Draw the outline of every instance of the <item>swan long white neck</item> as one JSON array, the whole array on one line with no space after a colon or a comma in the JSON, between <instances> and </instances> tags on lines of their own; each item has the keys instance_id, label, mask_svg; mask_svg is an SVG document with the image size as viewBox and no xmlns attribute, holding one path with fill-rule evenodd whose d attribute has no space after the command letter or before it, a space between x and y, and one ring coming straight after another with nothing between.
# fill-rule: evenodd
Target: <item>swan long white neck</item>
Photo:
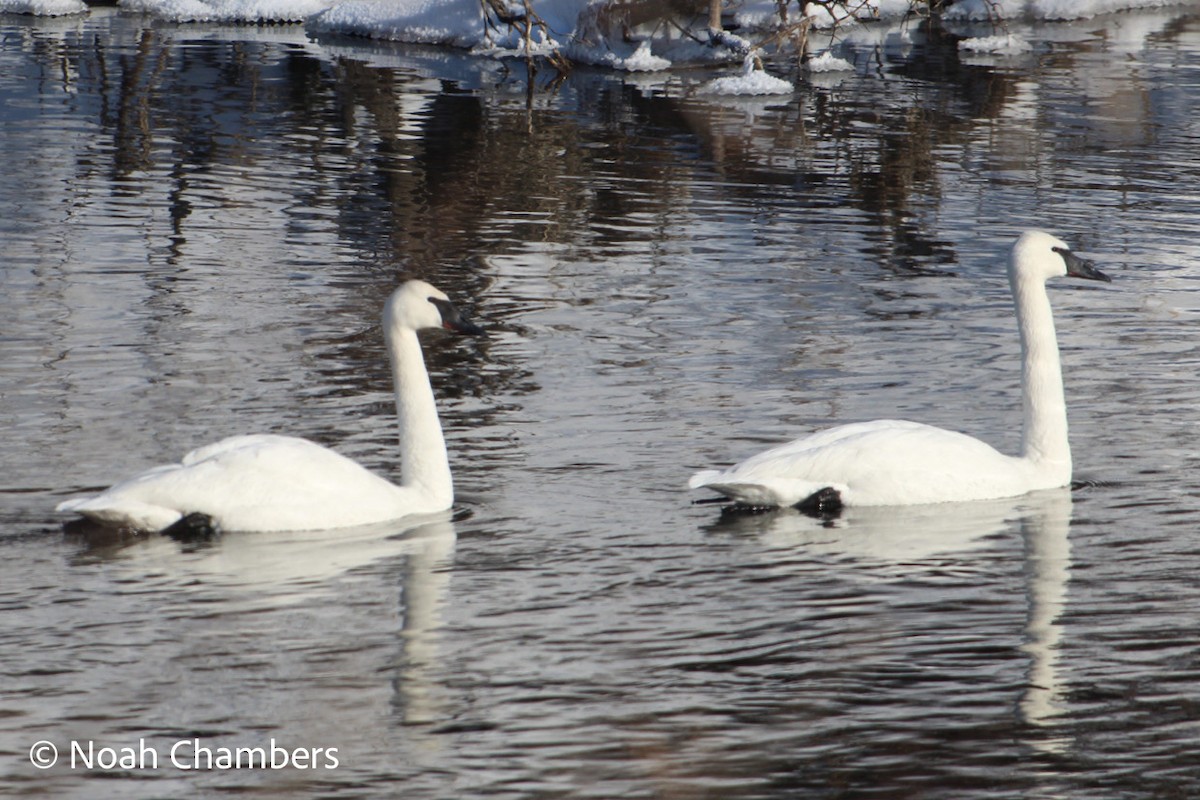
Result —
<instances>
[{"instance_id":1,"label":"swan long white neck","mask_svg":"<svg viewBox=\"0 0 1200 800\"><path fill-rule=\"evenodd\" d=\"M1072 464L1069 444L1067 415L1059 352L1051 307L1043 278L1022 274L1013 262L1010 266L1010 278L1022 349L1023 431L1022 456L1040 470L1065 482L1070 478Z\"/></svg>"},{"instance_id":2,"label":"swan long white neck","mask_svg":"<svg viewBox=\"0 0 1200 800\"><path fill-rule=\"evenodd\" d=\"M399 430L402 471L401 487L418 489L429 498L447 506L452 502L453 484L435 401L417 334L413 329L394 324L385 318L385 333L392 365Z\"/></svg>"}]
</instances>

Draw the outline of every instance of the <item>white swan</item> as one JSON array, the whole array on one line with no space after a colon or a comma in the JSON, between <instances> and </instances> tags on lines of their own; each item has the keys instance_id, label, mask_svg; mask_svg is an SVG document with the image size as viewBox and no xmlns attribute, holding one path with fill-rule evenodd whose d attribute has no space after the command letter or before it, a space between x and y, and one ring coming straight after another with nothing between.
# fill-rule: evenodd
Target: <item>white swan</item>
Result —
<instances>
[{"instance_id":1,"label":"white swan","mask_svg":"<svg viewBox=\"0 0 1200 800\"><path fill-rule=\"evenodd\" d=\"M120 483L95 496L65 500L56 510L77 513L100 524L146 531L164 531L184 522L190 527L236 531L320 530L370 524L448 509L453 503L452 479L437 410L417 334L418 329L440 327L477 336L484 331L461 317L444 293L425 282L413 280L397 288L388 299L383 312L383 328L391 360L400 430L402 483L398 486L372 473L346 457L305 439L275 435L238 435L189 452L180 463L157 467Z\"/></svg>"},{"instance_id":2,"label":"white swan","mask_svg":"<svg viewBox=\"0 0 1200 800\"><path fill-rule=\"evenodd\" d=\"M1044 283L1050 278L1063 275L1108 282L1110 278L1071 252L1064 242L1042 231L1027 231L1018 238L1011 251L1008 270L1022 346L1023 440L1021 456L1007 456L971 436L912 422L883 420L838 426L760 453L728 469L697 472L689 481L690 489L708 488L746 505L758 507L798 506L810 511L835 512L843 506L891 506L1000 498L1068 485L1072 470L1061 368L1052 314Z\"/></svg>"}]
</instances>

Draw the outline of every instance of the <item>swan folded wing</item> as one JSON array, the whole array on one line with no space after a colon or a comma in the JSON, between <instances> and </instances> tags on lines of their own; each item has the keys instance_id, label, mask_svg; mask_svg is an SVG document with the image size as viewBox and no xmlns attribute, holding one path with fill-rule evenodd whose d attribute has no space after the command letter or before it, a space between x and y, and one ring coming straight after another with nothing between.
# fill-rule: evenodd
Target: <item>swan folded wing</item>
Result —
<instances>
[{"instance_id":1,"label":"swan folded wing","mask_svg":"<svg viewBox=\"0 0 1200 800\"><path fill-rule=\"evenodd\" d=\"M901 505L981 499L1014 495L1029 491L1028 472L1022 460L1003 455L985 443L964 434L904 420L881 420L834 427L760 453L727 470L699 473L690 480L691 488L707 487L744 501L760 505L793 505L825 487L837 489L846 505Z\"/></svg>"},{"instance_id":2,"label":"swan folded wing","mask_svg":"<svg viewBox=\"0 0 1200 800\"><path fill-rule=\"evenodd\" d=\"M901 431L923 426L905 421L882 420L874 422L848 424L820 431L759 453L725 470L709 470L696 473L689 481L690 489L707 488L749 505L762 506L792 506L827 488L834 488L844 497L854 488L846 478L855 472L845 466L859 463L870 444L870 438L882 431Z\"/></svg>"},{"instance_id":3,"label":"swan folded wing","mask_svg":"<svg viewBox=\"0 0 1200 800\"><path fill-rule=\"evenodd\" d=\"M332 528L383 521L402 516L405 491L333 451L301 438L269 435L252 435L229 438L188 453L180 464L157 467L121 483L92 498L64 502L59 509L80 513L105 524L116 524L146 530L161 530L189 512L207 513L224 530L252 531Z\"/></svg>"},{"instance_id":4,"label":"swan folded wing","mask_svg":"<svg viewBox=\"0 0 1200 800\"><path fill-rule=\"evenodd\" d=\"M247 531L322 529L378 522L403 516L406 491L336 452L299 437L269 436L235 437L198 450L187 456L182 485L164 486L164 495L178 502L191 495L194 504L211 503L216 512L206 510L223 529Z\"/></svg>"},{"instance_id":5,"label":"swan folded wing","mask_svg":"<svg viewBox=\"0 0 1200 800\"><path fill-rule=\"evenodd\" d=\"M1046 488L1033 485L1028 461L1001 453L987 443L963 433L915 423L865 432L856 440L858 457L853 465L843 465L848 482L853 488L848 501L860 506L902 505L983 500L1019 495L1036 488Z\"/></svg>"}]
</instances>

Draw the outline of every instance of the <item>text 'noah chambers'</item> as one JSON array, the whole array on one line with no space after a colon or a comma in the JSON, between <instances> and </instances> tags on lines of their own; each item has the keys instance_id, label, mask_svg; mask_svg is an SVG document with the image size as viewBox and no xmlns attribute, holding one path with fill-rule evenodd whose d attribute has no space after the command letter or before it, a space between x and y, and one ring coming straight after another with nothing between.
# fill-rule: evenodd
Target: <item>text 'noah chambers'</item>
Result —
<instances>
[{"instance_id":1,"label":"text 'noah chambers'","mask_svg":"<svg viewBox=\"0 0 1200 800\"><path fill-rule=\"evenodd\" d=\"M157 747L140 738L136 746L102 746L90 740L71 740L64 758L60 757L57 746L48 741L37 742L30 751L30 760L36 768L45 769L61 762L70 769L93 770L156 770L162 768L181 770L331 770L340 767L337 747L285 747L272 738L266 745L239 747L207 746L200 738L181 739L167 746Z\"/></svg>"}]
</instances>

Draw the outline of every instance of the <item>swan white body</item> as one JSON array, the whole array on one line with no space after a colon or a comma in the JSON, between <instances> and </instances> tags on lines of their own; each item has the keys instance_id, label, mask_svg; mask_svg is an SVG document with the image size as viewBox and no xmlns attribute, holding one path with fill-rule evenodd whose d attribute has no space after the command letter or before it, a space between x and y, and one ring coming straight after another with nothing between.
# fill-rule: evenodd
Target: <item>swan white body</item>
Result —
<instances>
[{"instance_id":1,"label":"swan white body","mask_svg":"<svg viewBox=\"0 0 1200 800\"><path fill-rule=\"evenodd\" d=\"M1008 270L1022 346L1023 440L1020 456L1009 456L968 435L908 421L882 420L844 425L826 430L760 453L728 469L701 471L690 478L690 489L707 488L747 505L763 507L800 505L822 493L836 492L837 503L847 506L891 506L1003 498L1067 485L1071 481L1072 465L1060 361L1052 313L1045 286L1047 279L1064 275L1108 282L1109 278L1078 257L1060 240L1042 231L1026 231L1012 247Z\"/></svg>"},{"instance_id":2,"label":"swan white body","mask_svg":"<svg viewBox=\"0 0 1200 800\"><path fill-rule=\"evenodd\" d=\"M383 325L392 365L400 430L402 481L398 486L331 450L305 439L275 435L234 436L188 453L180 463L158 467L117 484L96 496L70 499L59 504L58 511L78 513L101 524L150 531L162 531L190 514L203 514L221 530L242 531L319 530L370 524L448 509L453 503L452 479L436 407L417 334L421 328L442 327L476 335L483 331L459 317L444 293L421 281L409 281L393 292L384 309Z\"/></svg>"}]
</instances>

